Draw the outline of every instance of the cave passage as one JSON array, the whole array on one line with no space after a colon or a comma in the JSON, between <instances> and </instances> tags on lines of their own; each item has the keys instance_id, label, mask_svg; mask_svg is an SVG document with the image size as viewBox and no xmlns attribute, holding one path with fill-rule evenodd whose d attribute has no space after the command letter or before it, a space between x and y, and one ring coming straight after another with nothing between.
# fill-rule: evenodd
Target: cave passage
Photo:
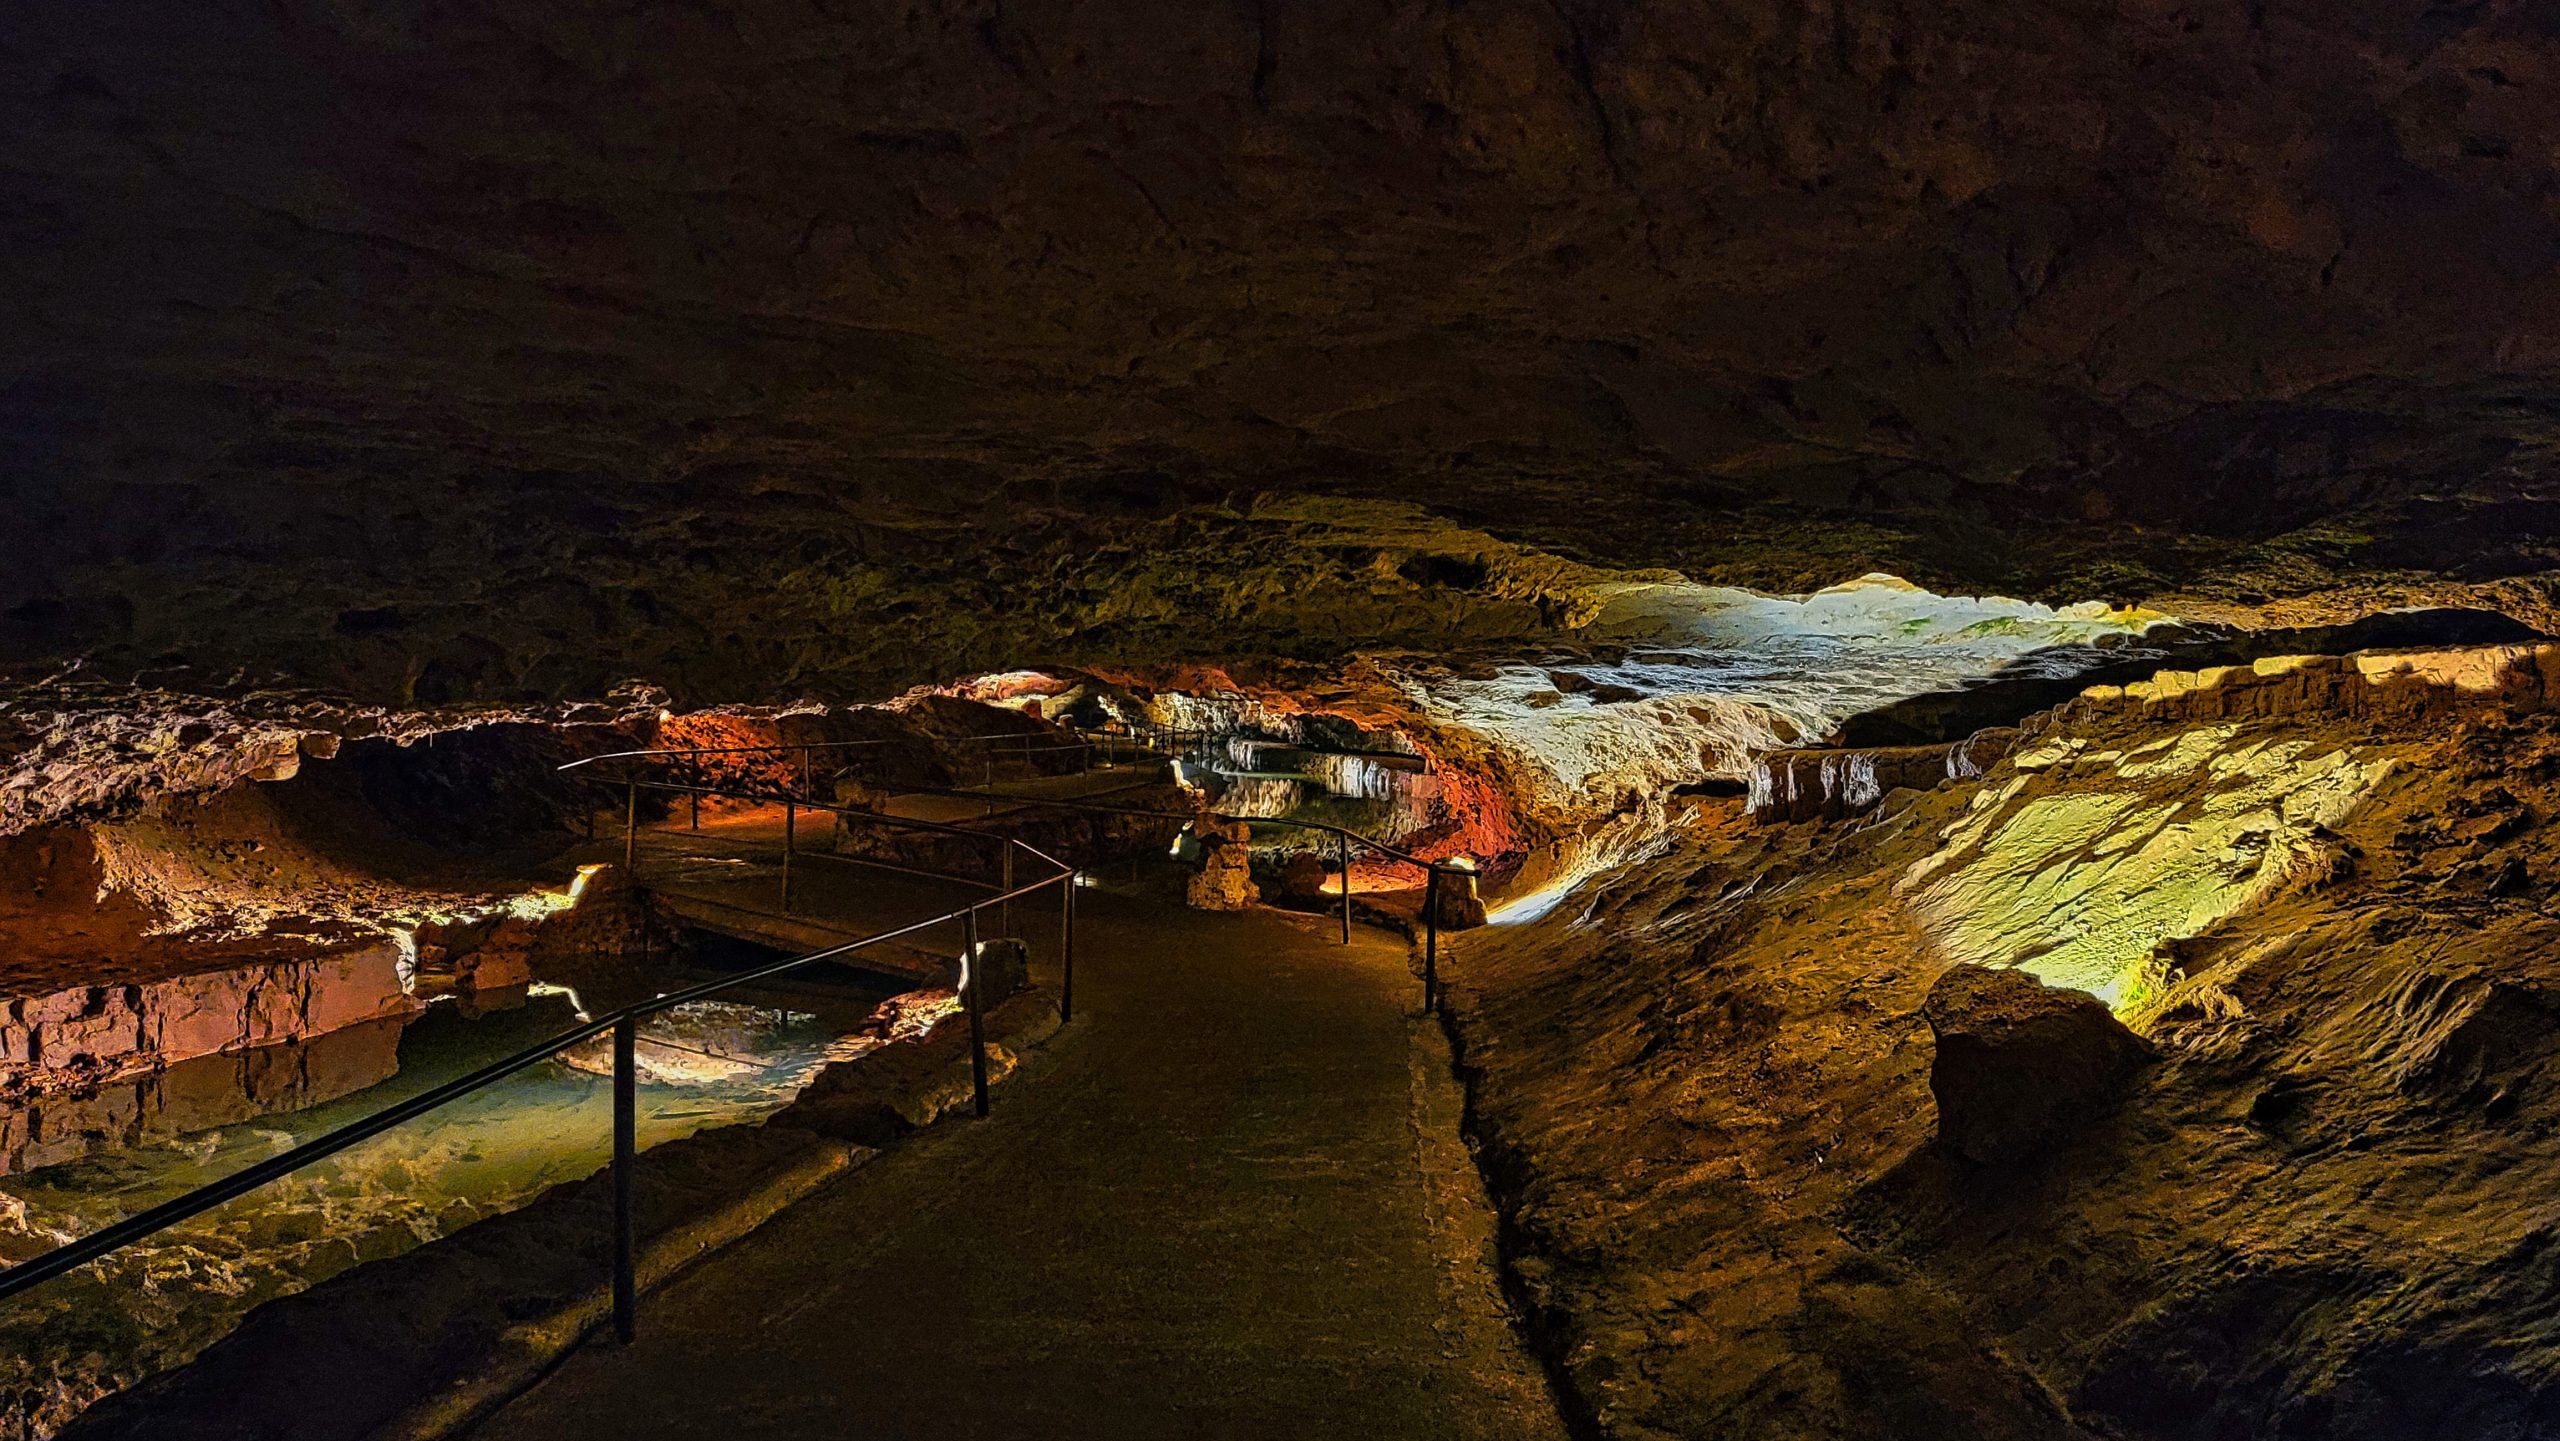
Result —
<instances>
[{"instance_id":1,"label":"cave passage","mask_svg":"<svg viewBox=\"0 0 2560 1441\"><path fill-rule=\"evenodd\" d=\"M27 1441L463 1441L471 1436L1334 1437L1408 1441L2541 1441L2560 1419L2560 181L2560 28L2552 1L1414 0L402 5L124 0L14 7L0 61L0 1435Z\"/></svg>"}]
</instances>

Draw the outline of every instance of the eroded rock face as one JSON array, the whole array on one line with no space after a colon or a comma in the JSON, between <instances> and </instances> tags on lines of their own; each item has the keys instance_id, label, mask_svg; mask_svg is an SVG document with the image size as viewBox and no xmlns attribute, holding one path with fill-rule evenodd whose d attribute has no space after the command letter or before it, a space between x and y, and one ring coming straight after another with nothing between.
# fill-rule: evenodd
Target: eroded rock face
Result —
<instances>
[{"instance_id":1,"label":"eroded rock face","mask_svg":"<svg viewBox=\"0 0 2560 1441\"><path fill-rule=\"evenodd\" d=\"M2150 1057L2150 1049L2086 992L2052 988L2024 972L1958 964L1931 986L1923 1012L1936 1043L1929 1084L1937 1103L1940 1141L1965 1159L1983 1163L2013 1163L2031 1156L2057 1135L2093 1120L2130 1076Z\"/></svg>"},{"instance_id":2,"label":"eroded rock face","mask_svg":"<svg viewBox=\"0 0 2560 1441\"><path fill-rule=\"evenodd\" d=\"M0 1091L103 1080L210 1055L299 1040L379 1019L408 1016L420 1008L403 987L403 954L396 941L379 939L330 953L260 962L122 985L88 986L0 1000Z\"/></svg>"},{"instance_id":3,"label":"eroded rock face","mask_svg":"<svg viewBox=\"0 0 2560 1441\"><path fill-rule=\"evenodd\" d=\"M2544 909L2560 873L2560 726L2534 654L2482 648L2203 678L2169 676L2030 719L2014 755L1858 827L1763 826L1707 809L1672 850L1597 887L1571 922L1490 928L1443 947L1488 1167L1519 1240L1521 1279L1580 1401L1615 1435L2086 1437L2528 1435L2556 1402L2536 1317L2548 1287L2538 1243L2560 1158L2551 1142L2560 932ZM2118 1015L2029 977L2088 961L2091 976L2128 976ZM2309 792L2351 763L2368 782L2334 812ZM1955 893L2007 900L1976 913L1991 926L1942 928ZM1997 937L2002 970L1944 969L1964 946ZM2130 1048L2129 1029L2154 1055L2109 1095ZM2284 814L2297 795L2331 820Z\"/></svg>"}]
</instances>

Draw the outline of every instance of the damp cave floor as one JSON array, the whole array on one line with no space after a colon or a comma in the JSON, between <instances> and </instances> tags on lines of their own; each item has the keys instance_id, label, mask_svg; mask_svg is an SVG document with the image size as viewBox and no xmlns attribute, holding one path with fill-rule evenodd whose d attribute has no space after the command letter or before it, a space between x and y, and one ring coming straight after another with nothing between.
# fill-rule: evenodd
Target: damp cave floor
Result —
<instances>
[{"instance_id":1,"label":"damp cave floor","mask_svg":"<svg viewBox=\"0 0 2560 1441\"><path fill-rule=\"evenodd\" d=\"M591 1342L471 1433L487 1441L566 1437L883 1438L1388 1438L1561 1441L1565 1434L1543 1375L1518 1342L1494 1276L1494 1222L1459 1130L1461 1099L1438 1028L1424 1019L1402 941L1363 927L1345 947L1325 921L1264 911L1219 915L1092 889L1080 896L1076 1018L996 1092L990 1118L959 1116L929 1128L644 1297L636 1343ZM1054 987L1054 926L1031 925L1036 974Z\"/></svg>"}]
</instances>

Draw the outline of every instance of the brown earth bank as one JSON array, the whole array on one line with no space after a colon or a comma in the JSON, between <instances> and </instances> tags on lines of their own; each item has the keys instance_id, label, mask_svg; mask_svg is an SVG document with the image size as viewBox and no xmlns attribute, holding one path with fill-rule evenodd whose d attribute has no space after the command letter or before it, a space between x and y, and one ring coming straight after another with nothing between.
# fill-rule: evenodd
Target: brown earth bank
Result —
<instances>
[{"instance_id":1,"label":"brown earth bank","mask_svg":"<svg viewBox=\"0 0 2560 1441\"><path fill-rule=\"evenodd\" d=\"M1670 853L1607 879L1539 924L1469 933L1442 951L1473 1113L1518 1281L1554 1369L1598 1433L1628 1437L2531 1437L2560 1426L2560 1351L2547 1237L2559 1217L2560 937L2548 909L2560 875L2560 695L2547 646L2262 665L2111 689L2028 721L2015 751L1975 776L1883 791L1846 820L1752 823L1738 800L1706 801ZM2107 997L2122 1025L1974 986L1932 989L1957 962L2012 967Z\"/></svg>"}]
</instances>

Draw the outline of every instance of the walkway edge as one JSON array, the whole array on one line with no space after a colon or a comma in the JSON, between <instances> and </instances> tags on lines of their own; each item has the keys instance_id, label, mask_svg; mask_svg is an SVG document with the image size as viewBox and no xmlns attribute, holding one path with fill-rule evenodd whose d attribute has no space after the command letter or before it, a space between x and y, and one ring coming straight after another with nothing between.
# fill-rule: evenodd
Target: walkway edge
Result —
<instances>
[{"instance_id":1,"label":"walkway edge","mask_svg":"<svg viewBox=\"0 0 2560 1441\"><path fill-rule=\"evenodd\" d=\"M292 1436L309 1441L434 1441L466 1430L554 1368L610 1317L603 1241L611 1211L607 1171L599 1171L399 1255L360 1265L253 1309L240 1326L192 1360L103 1399L58 1433L62 1441L157 1441L180 1432L216 1441ZM636 1177L643 1229L636 1269L643 1288L657 1287L839 1179L893 1143L965 1107L971 1092L966 1034L955 1010L922 1036L824 1067L810 1085L880 1072L877 1084L853 1087L855 1106L710 1129L643 1151ZM1037 990L1018 993L991 1014L990 1079L1008 1078L1058 1026L1055 1004Z\"/></svg>"},{"instance_id":2,"label":"walkway edge","mask_svg":"<svg viewBox=\"0 0 2560 1441\"><path fill-rule=\"evenodd\" d=\"M512 1327L501 1336L482 1373L457 1381L453 1389L420 1403L374 1434L373 1441L440 1441L460 1433L536 1383L611 1319L611 1286L599 1285L576 1301L544 1317ZM799 1155L769 1175L757 1187L718 1208L653 1239L635 1259L641 1292L654 1290L685 1267L746 1236L797 1201L881 1153L875 1148L814 1139Z\"/></svg>"},{"instance_id":3,"label":"walkway edge","mask_svg":"<svg viewBox=\"0 0 2560 1441\"><path fill-rule=\"evenodd\" d=\"M503 1332L478 1373L457 1380L451 1389L422 1401L370 1436L366 1441L441 1441L467 1433L471 1427L535 1385L612 1320L610 1283L593 1287L573 1303ZM687 1268L745 1237L799 1201L882 1154L887 1148L828 1138L812 1130L810 1144L768 1172L754 1188L645 1242L634 1262L638 1289L644 1297ZM1039 1003L1026 1018L1020 1005L1000 1008L1006 1021L990 1044L991 1082L1000 1083L1018 1073L1025 1051L1048 1040L1059 1028L1054 1007L1036 991L1018 998ZM941 1066L912 1099L928 1112L916 1129L938 1122L965 1107L970 1091L966 1061ZM765 1133L791 1129L788 1106L763 1126Z\"/></svg>"}]
</instances>

